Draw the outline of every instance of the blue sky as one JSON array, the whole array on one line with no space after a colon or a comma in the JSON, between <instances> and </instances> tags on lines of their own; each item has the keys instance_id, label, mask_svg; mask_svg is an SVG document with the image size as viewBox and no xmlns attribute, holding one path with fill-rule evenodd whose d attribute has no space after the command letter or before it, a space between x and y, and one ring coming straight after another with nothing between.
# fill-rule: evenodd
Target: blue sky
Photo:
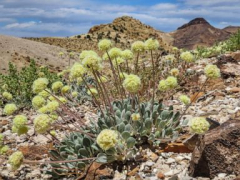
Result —
<instances>
[{"instance_id":1,"label":"blue sky","mask_svg":"<svg viewBox=\"0 0 240 180\"><path fill-rule=\"evenodd\" d=\"M62 36L62 37L85 33L94 25L112 22L117 17L125 15L131 16L142 21L142 22L162 31L169 32L175 30L180 26L194 18L199 17L203 17L216 27L221 28L231 25L240 26L240 0L155 0L74 0L0 0L0 34L10 35L22 37Z\"/></svg>"}]
</instances>

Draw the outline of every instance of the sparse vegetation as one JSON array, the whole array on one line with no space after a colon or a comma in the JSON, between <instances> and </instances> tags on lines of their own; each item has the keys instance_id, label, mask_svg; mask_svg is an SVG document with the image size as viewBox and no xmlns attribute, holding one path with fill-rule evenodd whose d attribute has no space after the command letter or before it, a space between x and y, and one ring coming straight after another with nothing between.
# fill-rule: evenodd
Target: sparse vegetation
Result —
<instances>
[{"instance_id":1,"label":"sparse vegetation","mask_svg":"<svg viewBox=\"0 0 240 180\"><path fill-rule=\"evenodd\" d=\"M138 150L144 145L157 149L162 142L167 140L168 142L175 141L182 132L182 127L188 125L188 120L180 121L181 118L192 103L186 95L180 97L180 99L186 107L183 112L175 111L173 107L164 105L165 101L172 97L172 93L176 93L182 79L186 80L192 77L187 75L187 69L191 63L194 63L194 56L189 52L183 52L180 57L178 53L170 55L164 56L159 55L159 42L154 39L149 39L145 42L139 41L132 43L132 51L128 50L123 51L118 48L112 47L112 41L104 39L100 41L98 47L105 55L103 61L95 51L83 51L80 55L80 62L76 62L71 68L60 73L58 78L55 73L50 73L46 67L38 69L33 60L28 68L24 68L19 74L13 65L10 65L10 72L8 76L2 76L2 84L8 88L6 90L13 94L13 99L18 98L18 103L30 103L32 98L32 104L38 115L32 122L36 132L40 134L51 134L52 131L60 128L66 130L65 138L59 141L54 135L52 140L56 141L55 148L50 152L52 171L47 173L52 174L54 179L71 174L77 176L83 173L87 166L93 162L104 163L120 162L124 164L129 161L136 161ZM92 121L88 124L85 123L79 113L72 106L87 100L97 107L97 121ZM17 132L19 135L27 133L28 129L25 116L15 116L13 127L13 132ZM217 67L212 65L208 65L205 70L207 78L216 78L220 75ZM196 123L191 126L192 131L198 133L204 133L209 129L203 117L202 121L206 124L201 127L196 128ZM21 158L16 165L11 161L14 168L20 167L19 163L24 162ZM69 124L67 119L72 119L72 127L65 125ZM23 84L18 91L18 93L14 93L19 84ZM141 59L144 55L149 56L149 60ZM146 68L145 63L152 64ZM111 71L106 71L108 66ZM163 97L163 102L158 100ZM149 80L144 81L145 78ZM27 89L25 87L32 87Z\"/></svg>"},{"instance_id":2,"label":"sparse vegetation","mask_svg":"<svg viewBox=\"0 0 240 180\"><path fill-rule=\"evenodd\" d=\"M0 93L3 98L1 98L1 106L4 104L12 102L16 103L19 107L29 106L34 95L31 88L33 83L37 78L42 77L46 77L49 81L51 83L59 79L56 73L50 72L48 68L49 67L41 67L37 66L34 60L31 60L29 66L25 67L19 71L18 71L16 66L10 62L9 67L8 74L4 75L5 74L0 74ZM7 92L11 94L12 98L6 98L6 95L3 94Z\"/></svg>"}]
</instances>

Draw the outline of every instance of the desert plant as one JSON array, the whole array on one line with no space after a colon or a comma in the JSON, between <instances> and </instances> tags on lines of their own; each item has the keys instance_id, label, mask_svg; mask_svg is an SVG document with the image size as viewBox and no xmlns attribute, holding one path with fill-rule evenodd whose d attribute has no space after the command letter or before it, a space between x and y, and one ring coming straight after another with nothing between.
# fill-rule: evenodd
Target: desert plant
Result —
<instances>
[{"instance_id":1,"label":"desert plant","mask_svg":"<svg viewBox=\"0 0 240 180\"><path fill-rule=\"evenodd\" d=\"M57 80L58 78L56 74L52 72L51 73L47 67L38 67L33 59L28 66L23 68L19 71L18 71L16 66L14 64L10 63L9 64L9 69L7 74L6 75L2 74L0 74L0 94L4 93L2 92L7 92L11 93L12 97L11 102L15 102L15 103L20 105L21 106L29 106L34 95L31 88L33 83L37 78L42 77L46 77L50 82L51 83ZM6 103L6 101L3 102Z\"/></svg>"},{"instance_id":2,"label":"desert plant","mask_svg":"<svg viewBox=\"0 0 240 180\"><path fill-rule=\"evenodd\" d=\"M129 50L122 51L121 49L113 47L110 40L103 39L99 43L99 49L105 53L102 60L94 51L83 51L80 55L80 62L75 63L70 69L61 73L62 81L58 81L53 83L46 78L38 78L33 83L33 93L45 92L41 96L47 99L35 98L38 102L33 101L37 110L40 114L33 121L36 132L43 134L47 133L51 135L51 130L56 129L67 130L66 138L62 141L53 136L53 140L56 142L55 149L50 151L51 157L50 163L53 169L50 173L57 177L57 175L67 175L72 174L79 175L91 162L96 161L102 163L120 162L125 163L130 160L136 160L137 149L145 144L156 149L163 140L174 141L181 132L181 127L186 125L188 121L180 121L182 117L192 103L187 97L181 98L186 105L185 109L182 113L174 111L173 106L164 106L160 99L167 100L172 97L178 87L180 78L184 78L187 73L187 69L195 60L193 54L189 52L182 53L179 60L175 55L170 55L166 57L161 57L159 50L159 44L157 40L149 38L146 42L138 41L132 44L133 53ZM89 124L85 123L83 118L79 112L72 107L73 98L78 97L83 99L87 93L91 97L91 101L97 106L98 120L90 120ZM220 76L220 72L216 66L210 65L205 68L206 77L211 78L216 78ZM149 61L145 60L149 64L146 68L141 56L147 51L149 54ZM140 96L145 92L148 96ZM127 62L125 67L123 62ZM51 87L52 91L47 89ZM80 97L78 92L81 92Z\"/></svg>"}]
</instances>

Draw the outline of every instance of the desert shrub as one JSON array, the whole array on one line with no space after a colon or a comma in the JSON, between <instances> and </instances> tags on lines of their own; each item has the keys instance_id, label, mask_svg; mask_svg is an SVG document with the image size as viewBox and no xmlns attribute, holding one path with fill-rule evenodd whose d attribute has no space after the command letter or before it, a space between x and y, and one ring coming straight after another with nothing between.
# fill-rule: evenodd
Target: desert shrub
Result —
<instances>
[{"instance_id":1,"label":"desert shrub","mask_svg":"<svg viewBox=\"0 0 240 180\"><path fill-rule=\"evenodd\" d=\"M59 79L56 73L50 72L48 68L46 67L38 67L33 59L28 66L23 68L19 71L18 71L16 66L14 64L10 63L9 64L9 69L6 75L2 74L0 74L0 94L2 95L3 92L9 92L12 96L13 97L11 101L12 101L21 106L29 106L34 95L31 88L33 83L37 78L42 77L46 77L51 83ZM3 104L4 104L9 101L4 100Z\"/></svg>"},{"instance_id":2,"label":"desert shrub","mask_svg":"<svg viewBox=\"0 0 240 180\"><path fill-rule=\"evenodd\" d=\"M201 57L205 58L217 56L225 53L231 51L236 51L240 49L240 30L238 30L238 32L232 35L231 36L228 40L221 42L217 43L211 47L197 47L197 50L195 52L198 58L202 58Z\"/></svg>"}]
</instances>

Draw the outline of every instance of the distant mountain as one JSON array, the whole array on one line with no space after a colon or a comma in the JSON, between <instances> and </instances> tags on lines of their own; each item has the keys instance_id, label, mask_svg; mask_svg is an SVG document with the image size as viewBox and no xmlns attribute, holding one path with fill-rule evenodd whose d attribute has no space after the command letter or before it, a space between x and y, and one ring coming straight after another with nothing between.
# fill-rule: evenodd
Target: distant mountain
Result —
<instances>
[{"instance_id":1,"label":"distant mountain","mask_svg":"<svg viewBox=\"0 0 240 180\"><path fill-rule=\"evenodd\" d=\"M225 30L219 29L214 27L208 22L203 18L195 18L188 23L178 28L176 31L169 33L173 38L174 39L172 43L174 47L175 46L179 48L193 49L197 47L198 46L212 46L214 43L225 40L231 35L231 33Z\"/></svg>"},{"instance_id":2,"label":"distant mountain","mask_svg":"<svg viewBox=\"0 0 240 180\"><path fill-rule=\"evenodd\" d=\"M239 29L240 31L240 26L228 26L223 29L224 30L231 33L236 33Z\"/></svg>"}]
</instances>

